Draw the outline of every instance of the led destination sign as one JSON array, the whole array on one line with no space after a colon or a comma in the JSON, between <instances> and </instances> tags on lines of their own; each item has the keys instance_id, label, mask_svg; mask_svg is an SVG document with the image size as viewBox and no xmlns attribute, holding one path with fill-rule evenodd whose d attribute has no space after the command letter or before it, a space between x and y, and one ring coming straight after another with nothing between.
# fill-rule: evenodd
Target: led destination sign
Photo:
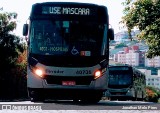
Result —
<instances>
[{"instance_id":1,"label":"led destination sign","mask_svg":"<svg viewBox=\"0 0 160 113\"><path fill-rule=\"evenodd\" d=\"M129 68L127 67L109 67L109 70L114 70L112 71L119 70L129 70Z\"/></svg>"},{"instance_id":2,"label":"led destination sign","mask_svg":"<svg viewBox=\"0 0 160 113\"><path fill-rule=\"evenodd\" d=\"M49 7L45 6L43 7L42 8L42 14L48 14L63 15L90 15L90 9L88 8L79 8L65 7Z\"/></svg>"}]
</instances>

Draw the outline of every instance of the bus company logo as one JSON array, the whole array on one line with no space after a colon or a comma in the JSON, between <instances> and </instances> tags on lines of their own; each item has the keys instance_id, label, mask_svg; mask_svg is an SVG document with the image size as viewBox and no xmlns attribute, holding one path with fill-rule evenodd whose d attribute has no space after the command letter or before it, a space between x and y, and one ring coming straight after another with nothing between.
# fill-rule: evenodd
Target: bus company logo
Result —
<instances>
[{"instance_id":1,"label":"bus company logo","mask_svg":"<svg viewBox=\"0 0 160 113\"><path fill-rule=\"evenodd\" d=\"M42 110L42 106L40 105L2 105L2 110Z\"/></svg>"},{"instance_id":2,"label":"bus company logo","mask_svg":"<svg viewBox=\"0 0 160 113\"><path fill-rule=\"evenodd\" d=\"M2 110L12 110L12 109L11 105L2 105Z\"/></svg>"},{"instance_id":3,"label":"bus company logo","mask_svg":"<svg viewBox=\"0 0 160 113\"><path fill-rule=\"evenodd\" d=\"M65 72L62 70L54 70L46 69L46 73L53 74L61 74Z\"/></svg>"}]
</instances>

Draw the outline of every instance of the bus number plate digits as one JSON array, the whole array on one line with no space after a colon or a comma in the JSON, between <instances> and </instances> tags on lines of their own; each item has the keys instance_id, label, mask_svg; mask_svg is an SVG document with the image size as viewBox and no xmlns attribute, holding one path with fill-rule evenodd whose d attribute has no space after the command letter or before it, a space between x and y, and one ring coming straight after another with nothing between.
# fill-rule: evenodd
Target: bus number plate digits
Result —
<instances>
[{"instance_id":1,"label":"bus number plate digits","mask_svg":"<svg viewBox=\"0 0 160 113\"><path fill-rule=\"evenodd\" d=\"M76 85L76 82L74 81L62 81L62 85Z\"/></svg>"},{"instance_id":2,"label":"bus number plate digits","mask_svg":"<svg viewBox=\"0 0 160 113\"><path fill-rule=\"evenodd\" d=\"M76 74L91 74L91 70L78 70L77 69Z\"/></svg>"}]
</instances>

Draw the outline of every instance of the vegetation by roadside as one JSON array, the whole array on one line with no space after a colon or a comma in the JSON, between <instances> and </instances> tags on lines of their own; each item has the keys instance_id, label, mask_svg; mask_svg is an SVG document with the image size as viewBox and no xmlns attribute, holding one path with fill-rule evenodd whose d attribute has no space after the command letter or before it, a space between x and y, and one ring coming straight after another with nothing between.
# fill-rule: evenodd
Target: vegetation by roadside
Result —
<instances>
[{"instance_id":1,"label":"vegetation by roadside","mask_svg":"<svg viewBox=\"0 0 160 113\"><path fill-rule=\"evenodd\" d=\"M146 89L146 101L155 102L160 102L159 97L160 99L160 90L156 88L149 86L147 86Z\"/></svg>"},{"instance_id":2,"label":"vegetation by roadside","mask_svg":"<svg viewBox=\"0 0 160 113\"><path fill-rule=\"evenodd\" d=\"M26 82L26 64L27 66L26 57L26 46L25 44L20 42L20 37L16 36L13 32L16 28L17 23L16 22L17 14L15 13L0 13L0 22L1 20L0 29L0 53L1 51L0 60L0 70L1 74L0 75L0 87L1 91L0 96L0 100L12 100L18 98L25 98L27 97Z\"/></svg>"}]
</instances>

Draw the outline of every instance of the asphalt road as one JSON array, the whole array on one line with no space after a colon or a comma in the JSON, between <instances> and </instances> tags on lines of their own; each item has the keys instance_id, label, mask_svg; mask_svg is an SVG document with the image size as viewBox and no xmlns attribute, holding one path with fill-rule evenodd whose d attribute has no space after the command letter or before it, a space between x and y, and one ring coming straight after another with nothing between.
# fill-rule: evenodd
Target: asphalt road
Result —
<instances>
[{"instance_id":1,"label":"asphalt road","mask_svg":"<svg viewBox=\"0 0 160 113\"><path fill-rule=\"evenodd\" d=\"M160 104L158 103L147 102L139 101L114 101L102 100L98 103L96 104L92 104L86 103L76 102L65 100L58 101L54 100L48 100L44 102L36 102L36 103L28 101L14 102L0 102L0 109L5 109L6 108L5 105L9 105L10 108L14 110L48 110L153 110L155 111L160 110ZM2 107L3 104L3 108Z\"/></svg>"}]
</instances>

